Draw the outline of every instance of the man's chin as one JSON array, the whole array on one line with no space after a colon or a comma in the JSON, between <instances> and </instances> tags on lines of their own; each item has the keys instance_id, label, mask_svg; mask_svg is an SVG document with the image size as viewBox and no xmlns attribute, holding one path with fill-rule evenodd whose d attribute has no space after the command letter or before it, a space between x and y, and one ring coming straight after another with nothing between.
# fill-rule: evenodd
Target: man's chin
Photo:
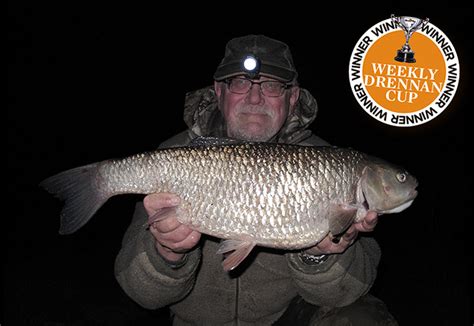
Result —
<instances>
[{"instance_id":1,"label":"man's chin","mask_svg":"<svg viewBox=\"0 0 474 326\"><path fill-rule=\"evenodd\" d=\"M265 142L269 140L268 136L264 135L244 135L244 136L239 138L242 140L252 142Z\"/></svg>"},{"instance_id":2,"label":"man's chin","mask_svg":"<svg viewBox=\"0 0 474 326\"><path fill-rule=\"evenodd\" d=\"M248 124L244 128L240 128L230 135L232 136L230 137L247 141L261 141L261 142L270 140L274 133L262 132L262 130L266 130L260 125Z\"/></svg>"}]
</instances>

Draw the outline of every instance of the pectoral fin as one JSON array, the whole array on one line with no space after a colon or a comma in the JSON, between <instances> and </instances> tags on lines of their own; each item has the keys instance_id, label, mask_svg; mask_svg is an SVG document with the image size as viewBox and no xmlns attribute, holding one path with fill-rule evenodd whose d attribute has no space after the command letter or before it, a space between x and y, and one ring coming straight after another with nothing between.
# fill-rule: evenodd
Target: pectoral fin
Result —
<instances>
[{"instance_id":1,"label":"pectoral fin","mask_svg":"<svg viewBox=\"0 0 474 326\"><path fill-rule=\"evenodd\" d=\"M236 268L249 254L255 246L255 243L249 241L231 240L224 240L217 251L218 254L225 254L233 251L223 260L222 265L225 271L230 271Z\"/></svg>"},{"instance_id":2,"label":"pectoral fin","mask_svg":"<svg viewBox=\"0 0 474 326\"><path fill-rule=\"evenodd\" d=\"M156 213L149 217L147 222L145 225L148 229L153 223L162 221L172 216L176 216L176 213L177 207L173 206L174 207L166 207L158 210Z\"/></svg>"},{"instance_id":3,"label":"pectoral fin","mask_svg":"<svg viewBox=\"0 0 474 326\"><path fill-rule=\"evenodd\" d=\"M339 235L345 231L353 222L357 214L358 208L350 205L344 204L333 204L330 209L329 224L329 230L331 234L335 236Z\"/></svg>"}]
</instances>

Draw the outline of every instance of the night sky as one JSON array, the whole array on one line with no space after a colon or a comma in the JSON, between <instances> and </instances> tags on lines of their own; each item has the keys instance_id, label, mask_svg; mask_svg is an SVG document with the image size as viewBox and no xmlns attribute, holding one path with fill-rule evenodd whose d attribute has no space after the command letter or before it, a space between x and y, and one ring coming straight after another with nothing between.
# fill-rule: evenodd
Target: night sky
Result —
<instances>
[{"instance_id":1,"label":"night sky","mask_svg":"<svg viewBox=\"0 0 474 326\"><path fill-rule=\"evenodd\" d=\"M171 10L132 3L50 4L46 6L10 1L8 15L8 171L8 197L4 217L6 260L3 264L2 325L80 325L102 320L105 324L153 324L164 319L165 311L147 311L134 304L122 291L113 275L114 260L121 246L121 239L131 219L135 203L143 196L127 195L110 199L86 226L73 235L62 236L58 234L61 203L37 186L42 179L69 168L155 149L158 144L186 127L182 119L184 97L187 92L213 84L212 76L224 53L225 44L230 38L250 34L262 34L285 41L291 48L302 86L310 91L318 101L320 113L310 129L334 145L361 150L405 167L419 179L419 195L412 206L402 213L382 216L373 235L381 245L383 253L378 278L371 292L384 301L401 324L464 325L470 321L469 272L472 252L468 245L472 198L472 174L467 162L468 131L472 131L469 100L472 87L472 33L466 30L473 17L471 8L381 8L370 11L339 8L302 14L306 10L299 6L274 15L253 8L205 15L185 5ZM461 79L456 95L447 110L431 122L413 128L397 128L380 123L365 113L352 94L348 78L349 57L358 40L369 27L393 14L426 17L446 34L455 46L461 66Z\"/></svg>"}]
</instances>

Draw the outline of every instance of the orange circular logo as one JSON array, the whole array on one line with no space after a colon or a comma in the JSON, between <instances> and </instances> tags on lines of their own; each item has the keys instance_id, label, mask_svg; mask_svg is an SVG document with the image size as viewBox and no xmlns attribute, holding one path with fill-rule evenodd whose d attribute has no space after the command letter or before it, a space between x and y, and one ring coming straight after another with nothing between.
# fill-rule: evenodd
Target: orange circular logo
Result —
<instances>
[{"instance_id":1,"label":"orange circular logo","mask_svg":"<svg viewBox=\"0 0 474 326\"><path fill-rule=\"evenodd\" d=\"M455 50L448 38L438 29L426 20L404 16L383 21L369 29L360 39L353 51L350 62L349 75L352 90L359 103L368 114L380 121L392 125L405 127L418 125L429 121L440 114L448 105L455 93L459 80L459 63Z\"/></svg>"}]
</instances>

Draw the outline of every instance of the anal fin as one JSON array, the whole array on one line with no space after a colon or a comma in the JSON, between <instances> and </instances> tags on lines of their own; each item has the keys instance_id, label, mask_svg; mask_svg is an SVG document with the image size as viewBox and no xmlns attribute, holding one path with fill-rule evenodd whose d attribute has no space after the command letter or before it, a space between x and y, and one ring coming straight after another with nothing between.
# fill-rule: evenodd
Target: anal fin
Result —
<instances>
[{"instance_id":1,"label":"anal fin","mask_svg":"<svg viewBox=\"0 0 474 326\"><path fill-rule=\"evenodd\" d=\"M223 269L226 271L230 271L236 268L249 254L255 246L255 243L250 241L232 240L226 240L222 242L217 251L217 254L225 254L230 253L226 257L222 263Z\"/></svg>"}]
</instances>

